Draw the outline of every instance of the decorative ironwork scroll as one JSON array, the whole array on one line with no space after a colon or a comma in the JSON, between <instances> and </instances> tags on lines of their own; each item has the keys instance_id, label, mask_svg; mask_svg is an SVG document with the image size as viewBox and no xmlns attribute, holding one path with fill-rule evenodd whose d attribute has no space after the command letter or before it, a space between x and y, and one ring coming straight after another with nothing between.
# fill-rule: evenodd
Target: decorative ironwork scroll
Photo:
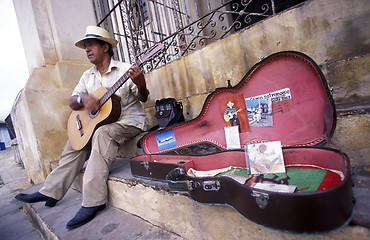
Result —
<instances>
[{"instance_id":1,"label":"decorative ironwork scroll","mask_svg":"<svg viewBox=\"0 0 370 240\"><path fill-rule=\"evenodd\" d=\"M228 36L257 22L267 18L273 16L282 11L305 1L305 0L196 0L94 0L95 11L98 19L100 19L98 25L108 28L114 35L120 43L117 48L116 54L120 60L132 63L149 48L157 42L161 42L165 45L165 49L159 56L144 64L144 70L146 72L180 58L202 48L208 44Z\"/></svg>"}]
</instances>

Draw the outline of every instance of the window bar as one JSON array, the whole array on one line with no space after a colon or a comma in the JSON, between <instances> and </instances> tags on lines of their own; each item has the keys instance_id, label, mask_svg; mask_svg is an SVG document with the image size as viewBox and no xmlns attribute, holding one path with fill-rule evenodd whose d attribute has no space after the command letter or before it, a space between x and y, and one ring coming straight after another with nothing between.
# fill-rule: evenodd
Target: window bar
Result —
<instances>
[{"instance_id":1,"label":"window bar","mask_svg":"<svg viewBox=\"0 0 370 240\"><path fill-rule=\"evenodd\" d=\"M116 9L119 4L120 6L120 3L124 0L119 0L119 1L106 15L97 25L98 26L100 26L102 23L103 22L108 18L113 11L115 11L115 9ZM103 3L104 0L102 0Z\"/></svg>"},{"instance_id":2,"label":"window bar","mask_svg":"<svg viewBox=\"0 0 370 240\"><path fill-rule=\"evenodd\" d=\"M154 9L156 22L157 30L158 33L162 33L163 31L163 30L160 24L159 13L158 8L156 4L153 5ZM164 40L163 39L163 36L161 35L159 35L160 41Z\"/></svg>"},{"instance_id":3,"label":"window bar","mask_svg":"<svg viewBox=\"0 0 370 240\"><path fill-rule=\"evenodd\" d=\"M111 17L111 23L113 31L112 34L113 34L113 38L116 38L116 32L119 32L119 29L117 25L118 21L117 20L117 16L116 11L114 11L110 13ZM113 50L115 54L118 58L119 59L124 59L124 56L120 56L121 54L120 49L122 49L118 47L114 49ZM110 9L111 6L114 10L115 9L114 0L112 0L109 2L108 0L108 5ZM120 41L119 41L120 43L122 42Z\"/></svg>"},{"instance_id":4,"label":"window bar","mask_svg":"<svg viewBox=\"0 0 370 240\"><path fill-rule=\"evenodd\" d=\"M127 62L128 54L125 53L123 49L123 47L126 43L127 45L127 40L124 38L120 32L121 30L119 29L125 29L121 26L123 26L122 15L121 6L116 4L115 6L117 6L115 10L116 16L116 23L117 29L116 36L118 36L120 44L119 45L120 60ZM117 0L112 0L112 2L115 2ZM120 21L118 20L121 19Z\"/></svg>"},{"instance_id":5,"label":"window bar","mask_svg":"<svg viewBox=\"0 0 370 240\"><path fill-rule=\"evenodd\" d=\"M164 35L169 35L171 34L171 30L170 29L172 24L172 20L171 18L167 18L169 19L163 23L163 28L166 29L166 34ZM164 4L164 5L161 10L161 12L164 14L161 16L171 16L171 15L168 5L168 0L163 0Z\"/></svg>"},{"instance_id":6,"label":"window bar","mask_svg":"<svg viewBox=\"0 0 370 240\"><path fill-rule=\"evenodd\" d=\"M122 25L123 26L122 28L124 32L124 36L127 50L128 58L127 60L130 62L133 62L133 59L130 44L130 40L131 40L128 34L127 29L128 20L125 21L125 17L128 18L126 13L128 12L126 11L124 11L123 7L125 7L125 10L127 10L127 3L125 0L125 3L119 5L120 9Z\"/></svg>"},{"instance_id":7,"label":"window bar","mask_svg":"<svg viewBox=\"0 0 370 240\"><path fill-rule=\"evenodd\" d=\"M142 20L141 26L142 24L142 29L141 31L143 32L142 36L143 34L142 42L140 46L141 52L145 52L145 50L150 48L149 42L148 35L145 23L146 19L145 18L142 6L139 6L139 16Z\"/></svg>"},{"instance_id":8,"label":"window bar","mask_svg":"<svg viewBox=\"0 0 370 240\"><path fill-rule=\"evenodd\" d=\"M156 40L156 35L154 34L155 30L155 19L153 19L153 15L152 11L148 11L150 12L151 24L149 24L150 32L152 37L152 41L154 42L158 42L158 40ZM149 9L153 9L154 12L154 5L155 3L151 1L149 1L150 3L148 7Z\"/></svg>"}]
</instances>

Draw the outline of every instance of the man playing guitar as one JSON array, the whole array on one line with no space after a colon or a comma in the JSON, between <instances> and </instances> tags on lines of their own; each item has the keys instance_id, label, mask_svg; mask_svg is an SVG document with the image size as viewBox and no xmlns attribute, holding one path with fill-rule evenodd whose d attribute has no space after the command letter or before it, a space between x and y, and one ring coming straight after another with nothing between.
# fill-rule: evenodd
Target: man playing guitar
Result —
<instances>
[{"instance_id":1,"label":"man playing guitar","mask_svg":"<svg viewBox=\"0 0 370 240\"><path fill-rule=\"evenodd\" d=\"M59 162L59 166L50 173L40 191L32 194L18 194L15 198L21 201L30 203L44 201L46 206L53 207L58 201L62 199L86 161L88 161L83 179L82 206L73 219L67 223L67 228L72 229L80 226L92 220L98 212L105 208L108 194L107 181L111 164L116 160L117 153L119 146L146 129L146 114L140 102L146 102L149 94L143 73L138 66L132 66L127 63L120 62L113 59L113 49L118 43L105 29L95 26L87 26L85 37L75 43L76 46L85 50L88 60L95 65L83 73L69 100L70 107L74 110L83 110L93 114L100 111L99 100L92 94L100 88L110 89L126 71L128 77L114 94L114 98L119 99L120 103L118 118L115 122L99 126L93 133L89 143L77 150L71 145L71 138L67 142Z\"/></svg>"},{"instance_id":2,"label":"man playing guitar","mask_svg":"<svg viewBox=\"0 0 370 240\"><path fill-rule=\"evenodd\" d=\"M238 109L234 108L234 103L230 101L227 104L228 108L225 109L224 114L224 119L226 122L230 122L230 125L233 126L238 126L239 130L239 132L241 131L240 128L240 123L239 119L237 115L241 110L242 109L236 110Z\"/></svg>"}]
</instances>

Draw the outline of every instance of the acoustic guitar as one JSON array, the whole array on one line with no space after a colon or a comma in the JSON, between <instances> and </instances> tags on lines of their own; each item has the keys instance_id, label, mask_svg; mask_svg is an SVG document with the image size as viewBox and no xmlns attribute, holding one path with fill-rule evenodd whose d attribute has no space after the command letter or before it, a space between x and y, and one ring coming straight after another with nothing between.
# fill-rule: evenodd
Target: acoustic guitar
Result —
<instances>
[{"instance_id":1,"label":"acoustic guitar","mask_svg":"<svg viewBox=\"0 0 370 240\"><path fill-rule=\"evenodd\" d=\"M237 110L236 112L224 114L224 119L227 123L228 122L235 116L233 115L238 115L236 114L242 111L242 109Z\"/></svg>"},{"instance_id":2,"label":"acoustic guitar","mask_svg":"<svg viewBox=\"0 0 370 240\"><path fill-rule=\"evenodd\" d=\"M89 143L90 139L94 132L99 126L117 121L121 114L120 98L113 94L129 79L128 71L119 78L115 84L110 89L100 88L95 91L93 95L98 101L99 108L96 112L92 112L83 108L73 111L72 112L68 120L68 135L71 145L75 150L79 150L86 146ZM136 61L132 66L141 66L146 61L160 52L164 47L163 43L158 43Z\"/></svg>"}]
</instances>

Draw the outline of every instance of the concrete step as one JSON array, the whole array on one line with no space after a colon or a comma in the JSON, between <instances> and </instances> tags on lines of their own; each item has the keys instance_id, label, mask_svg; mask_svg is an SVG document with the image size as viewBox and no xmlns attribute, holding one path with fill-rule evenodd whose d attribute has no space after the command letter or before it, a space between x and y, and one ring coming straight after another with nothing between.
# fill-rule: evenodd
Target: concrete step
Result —
<instances>
[{"instance_id":1,"label":"concrete step","mask_svg":"<svg viewBox=\"0 0 370 240\"><path fill-rule=\"evenodd\" d=\"M104 211L99 212L93 220L86 224L78 228L71 230L66 229L66 224L77 212L81 205L81 193L73 189L69 189L65 197L54 207L45 207L43 202L35 203L31 204L23 203L24 210L30 218L34 225L41 233L43 239L52 239L71 240L78 239L125 240L139 239L152 240L157 239L176 240L184 239L175 234L164 230L138 217L108 205ZM41 186L37 185L22 191L25 193L32 193L39 190Z\"/></svg>"},{"instance_id":2,"label":"concrete step","mask_svg":"<svg viewBox=\"0 0 370 240\"><path fill-rule=\"evenodd\" d=\"M32 224L30 220L22 209L22 203L14 199L9 203L9 204L0 208L0 239L9 240L42 240L41 234Z\"/></svg>"}]
</instances>

